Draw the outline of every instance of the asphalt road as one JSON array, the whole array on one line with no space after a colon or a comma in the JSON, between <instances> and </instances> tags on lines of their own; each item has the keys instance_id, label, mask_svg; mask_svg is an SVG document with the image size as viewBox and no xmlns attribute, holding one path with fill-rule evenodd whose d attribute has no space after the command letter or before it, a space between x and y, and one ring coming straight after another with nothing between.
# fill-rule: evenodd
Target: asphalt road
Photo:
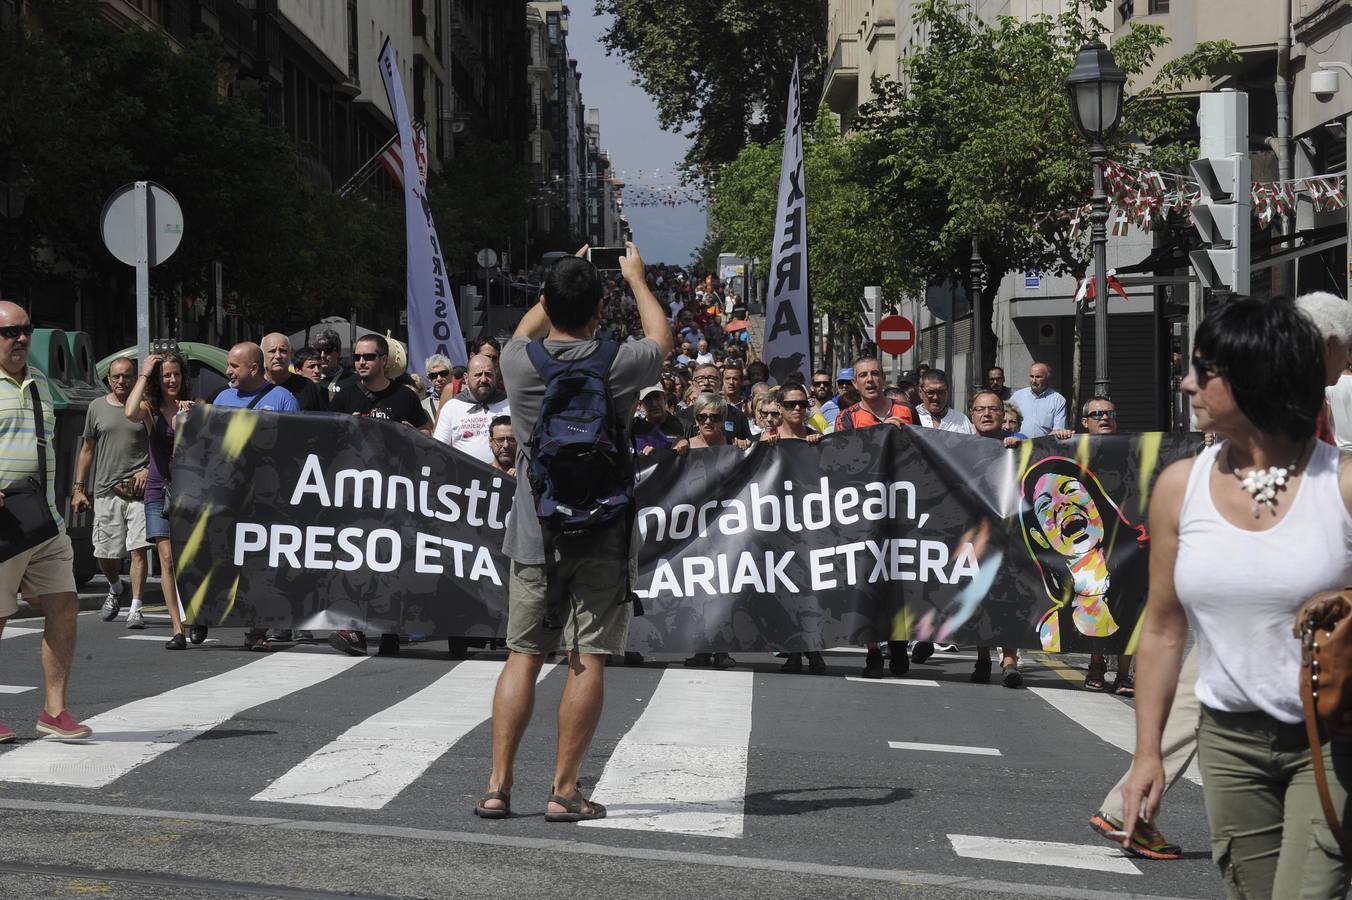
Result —
<instances>
[{"instance_id":1,"label":"asphalt road","mask_svg":"<svg viewBox=\"0 0 1352 900\"><path fill-rule=\"evenodd\" d=\"M971 653L939 654L904 681L855 682L863 656L843 651L829 654L829 676L783 675L772 656L747 656L733 672L687 669L671 658L607 670L607 706L584 772L584 787L611 808L601 827L546 824L542 816L553 758L553 718L566 672L548 665L538 687L536 719L521 748L512 819L484 823L470 813L489 770L488 702L501 653L450 663L443 642L406 645L401 657L354 660L318 644L267 655L245 652L239 629L212 631L213 642L176 654L161 649L168 622L139 633L84 613L69 706L99 732L87 743L39 741L32 729L40 702L39 621L14 620L0 642L0 715L21 737L0 751L0 897L385 897L491 897L584 892L593 896L949 898L998 897L1222 897L1211 862L1200 786L1185 779L1168 795L1161 826L1188 854L1176 863L1129 860L1088 829L1086 821L1129 761L1131 707L1122 700L1081 690L1082 672L1041 656L1025 661L1026 689L970 684Z\"/></svg>"}]
</instances>

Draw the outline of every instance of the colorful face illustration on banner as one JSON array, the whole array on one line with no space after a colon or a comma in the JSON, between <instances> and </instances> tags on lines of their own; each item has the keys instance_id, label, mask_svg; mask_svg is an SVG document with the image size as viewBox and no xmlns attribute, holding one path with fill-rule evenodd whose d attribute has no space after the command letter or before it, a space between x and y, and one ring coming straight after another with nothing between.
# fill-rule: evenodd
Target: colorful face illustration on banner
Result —
<instances>
[{"instance_id":1,"label":"colorful face illustration on banner","mask_svg":"<svg viewBox=\"0 0 1352 900\"><path fill-rule=\"evenodd\" d=\"M1039 641L1045 650L1058 651L1084 643L1075 636L1104 639L1117 632L1119 625L1114 616L1115 600L1120 597L1136 604L1145 589L1144 579L1121 571L1125 553L1144 549L1148 537L1144 527L1129 522L1116 503L1109 497L1094 473L1068 458L1049 456L1028 469L1022 479L1023 503L1018 517L1026 546L1041 574L1053 607L1038 622ZM1118 542L1121 530L1131 541ZM1144 566L1137 566L1133 573L1144 572Z\"/></svg>"}]
</instances>

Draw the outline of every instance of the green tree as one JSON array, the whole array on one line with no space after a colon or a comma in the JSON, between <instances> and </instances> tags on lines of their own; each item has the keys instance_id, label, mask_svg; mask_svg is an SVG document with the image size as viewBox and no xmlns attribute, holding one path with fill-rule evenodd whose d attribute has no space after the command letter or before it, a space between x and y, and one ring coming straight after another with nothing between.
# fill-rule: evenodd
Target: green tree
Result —
<instances>
[{"instance_id":1,"label":"green tree","mask_svg":"<svg viewBox=\"0 0 1352 900\"><path fill-rule=\"evenodd\" d=\"M528 204L531 189L529 168L524 164L513 161L512 149L508 145L482 141L469 141L439 176L429 176L429 198L445 260L452 271L466 270L475 265L475 253L484 246L504 250L510 237L523 237L529 211Z\"/></svg>"},{"instance_id":2,"label":"green tree","mask_svg":"<svg viewBox=\"0 0 1352 900\"><path fill-rule=\"evenodd\" d=\"M639 85L655 100L662 128L687 134L693 140L685 164L698 173L712 175L721 164L731 162L746 144L772 140L785 126L785 101L795 59L800 63L805 110L817 107L825 61L827 4L821 0L788 0L772 3L756 0L596 0L596 13L613 17L603 39L608 51L619 55L635 71Z\"/></svg>"},{"instance_id":3,"label":"green tree","mask_svg":"<svg viewBox=\"0 0 1352 900\"><path fill-rule=\"evenodd\" d=\"M891 255L892 239L873 217L868 183L864 178L864 145L842 135L829 113L822 111L804 134L805 189L809 240L808 284L813 316L829 316L837 330L858 330L861 324L860 298L866 285L880 285L894 297L910 285ZM770 264L783 145L781 137L770 143L749 145L722 171L710 208L711 231L717 235L719 248L762 259L766 270Z\"/></svg>"},{"instance_id":4,"label":"green tree","mask_svg":"<svg viewBox=\"0 0 1352 900\"><path fill-rule=\"evenodd\" d=\"M205 35L174 49L162 34L140 28L118 31L102 17L97 0L51 0L38 7L35 29L10 26L0 33L0 168L28 198L22 216L0 220L8 255L5 268L6 290L22 293L49 279L125 283L130 271L107 255L98 232L99 208L114 189L138 178L157 181L174 193L185 213L185 238L173 258L152 272L152 287L159 291L207 292L213 261L223 262L227 288L239 293L246 317L256 322L301 321L322 313L370 308L402 297L403 278L390 268L389 258L402 263L402 245L390 251L402 223L359 200L341 200L302 172L299 150L282 130L267 124L255 99L228 88L232 80L219 39Z\"/></svg>"},{"instance_id":5,"label":"green tree","mask_svg":"<svg viewBox=\"0 0 1352 900\"><path fill-rule=\"evenodd\" d=\"M1083 277L1089 261L1087 231L1072 234L1071 213L1087 202L1092 180L1084 143L1073 129L1063 86L1079 47L1106 31L1097 19L1107 0L1075 0L1061 15L983 22L954 0L930 0L918 8L914 22L928 34L928 42L904 61L904 82L874 82L880 99L861 110L860 134L875 223L896 237L894 254L913 283L964 274L974 237L985 265L986 357L981 368L994 361L995 341L989 318L996 289L1006 272L1034 269ZM1193 106L1176 95L1185 85L1235 57L1230 43L1205 41L1161 67L1151 81L1143 79L1170 38L1160 26L1134 23L1113 42L1113 55L1131 80L1121 128L1108 153L1119 161L1161 170L1178 169L1195 154Z\"/></svg>"}]
</instances>

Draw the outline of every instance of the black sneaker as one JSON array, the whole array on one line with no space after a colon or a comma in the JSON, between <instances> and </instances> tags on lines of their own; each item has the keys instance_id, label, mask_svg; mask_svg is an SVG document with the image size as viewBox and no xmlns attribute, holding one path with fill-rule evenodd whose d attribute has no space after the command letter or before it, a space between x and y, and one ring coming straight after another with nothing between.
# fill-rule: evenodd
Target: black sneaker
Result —
<instances>
[{"instance_id":1,"label":"black sneaker","mask_svg":"<svg viewBox=\"0 0 1352 900\"><path fill-rule=\"evenodd\" d=\"M992 663L990 659L982 660L978 659L974 669L969 679L973 683L987 684L990 682L992 667Z\"/></svg>"},{"instance_id":2,"label":"black sneaker","mask_svg":"<svg viewBox=\"0 0 1352 900\"><path fill-rule=\"evenodd\" d=\"M386 633L381 635L378 646L378 655L383 656L398 656L400 652L400 646L398 634Z\"/></svg>"},{"instance_id":3,"label":"black sneaker","mask_svg":"<svg viewBox=\"0 0 1352 900\"><path fill-rule=\"evenodd\" d=\"M794 674L801 673L802 669L802 653L789 653L785 662L781 667L781 673Z\"/></svg>"},{"instance_id":4,"label":"black sneaker","mask_svg":"<svg viewBox=\"0 0 1352 900\"><path fill-rule=\"evenodd\" d=\"M180 632L173 635L170 640L166 642L165 649L170 650L183 650L187 647L187 642L184 634Z\"/></svg>"},{"instance_id":5,"label":"black sneaker","mask_svg":"<svg viewBox=\"0 0 1352 900\"><path fill-rule=\"evenodd\" d=\"M1003 673L1002 680L1003 687L1014 689L1022 687L1024 680L1022 675L1016 666L1010 666L1002 668Z\"/></svg>"},{"instance_id":6,"label":"black sneaker","mask_svg":"<svg viewBox=\"0 0 1352 900\"><path fill-rule=\"evenodd\" d=\"M267 630L266 637L269 642L282 642L286 643L293 642L293 635L290 629L273 628Z\"/></svg>"},{"instance_id":7,"label":"black sneaker","mask_svg":"<svg viewBox=\"0 0 1352 900\"><path fill-rule=\"evenodd\" d=\"M625 651L624 656L624 664L627 666L644 666L644 658L642 654L636 651Z\"/></svg>"},{"instance_id":8,"label":"black sneaker","mask_svg":"<svg viewBox=\"0 0 1352 900\"><path fill-rule=\"evenodd\" d=\"M712 653L696 653L691 657L687 658L684 662L684 667L707 667L712 665Z\"/></svg>"},{"instance_id":9,"label":"black sneaker","mask_svg":"<svg viewBox=\"0 0 1352 900\"><path fill-rule=\"evenodd\" d=\"M908 674L910 666L910 660L907 654L905 642L888 642L890 656L889 663L889 671L895 677L904 677Z\"/></svg>"},{"instance_id":10,"label":"black sneaker","mask_svg":"<svg viewBox=\"0 0 1352 900\"><path fill-rule=\"evenodd\" d=\"M203 643L206 639L208 635L208 627L203 625L194 625L190 627L188 640L195 645Z\"/></svg>"},{"instance_id":11,"label":"black sneaker","mask_svg":"<svg viewBox=\"0 0 1352 900\"><path fill-rule=\"evenodd\" d=\"M911 660L920 665L930 659L935 651L935 646L933 642L927 641L917 641L911 653Z\"/></svg>"},{"instance_id":12,"label":"black sneaker","mask_svg":"<svg viewBox=\"0 0 1352 900\"><path fill-rule=\"evenodd\" d=\"M736 660L725 652L716 652L713 656L712 664L715 669L724 670L733 668L737 665Z\"/></svg>"},{"instance_id":13,"label":"black sneaker","mask_svg":"<svg viewBox=\"0 0 1352 900\"><path fill-rule=\"evenodd\" d=\"M880 679L884 677L883 660L881 652L875 647L871 647L867 650L866 663L861 677L873 679Z\"/></svg>"},{"instance_id":14,"label":"black sneaker","mask_svg":"<svg viewBox=\"0 0 1352 900\"><path fill-rule=\"evenodd\" d=\"M367 656L367 643L364 633L356 631L340 630L331 633L328 639L329 645L339 652L354 656Z\"/></svg>"},{"instance_id":15,"label":"black sneaker","mask_svg":"<svg viewBox=\"0 0 1352 900\"><path fill-rule=\"evenodd\" d=\"M821 652L811 651L806 654L810 673L814 675L826 675L827 667Z\"/></svg>"},{"instance_id":16,"label":"black sneaker","mask_svg":"<svg viewBox=\"0 0 1352 900\"><path fill-rule=\"evenodd\" d=\"M100 609L99 613L101 620L106 622L114 620L119 613L122 605L122 598L127 590L125 582L119 582L121 590L115 591L110 587L107 593L105 600Z\"/></svg>"}]
</instances>

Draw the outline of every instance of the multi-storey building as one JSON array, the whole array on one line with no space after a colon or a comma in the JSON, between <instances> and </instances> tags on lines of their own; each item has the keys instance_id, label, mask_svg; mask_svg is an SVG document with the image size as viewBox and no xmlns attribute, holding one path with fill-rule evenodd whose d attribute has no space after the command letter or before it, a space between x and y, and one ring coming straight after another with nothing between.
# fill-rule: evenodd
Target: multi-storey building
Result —
<instances>
[{"instance_id":1,"label":"multi-storey building","mask_svg":"<svg viewBox=\"0 0 1352 900\"><path fill-rule=\"evenodd\" d=\"M830 0L828 7L828 61L822 100L838 118L843 132L849 132L860 106L873 98L872 84L874 76L897 77L897 31L897 0Z\"/></svg>"}]
</instances>

